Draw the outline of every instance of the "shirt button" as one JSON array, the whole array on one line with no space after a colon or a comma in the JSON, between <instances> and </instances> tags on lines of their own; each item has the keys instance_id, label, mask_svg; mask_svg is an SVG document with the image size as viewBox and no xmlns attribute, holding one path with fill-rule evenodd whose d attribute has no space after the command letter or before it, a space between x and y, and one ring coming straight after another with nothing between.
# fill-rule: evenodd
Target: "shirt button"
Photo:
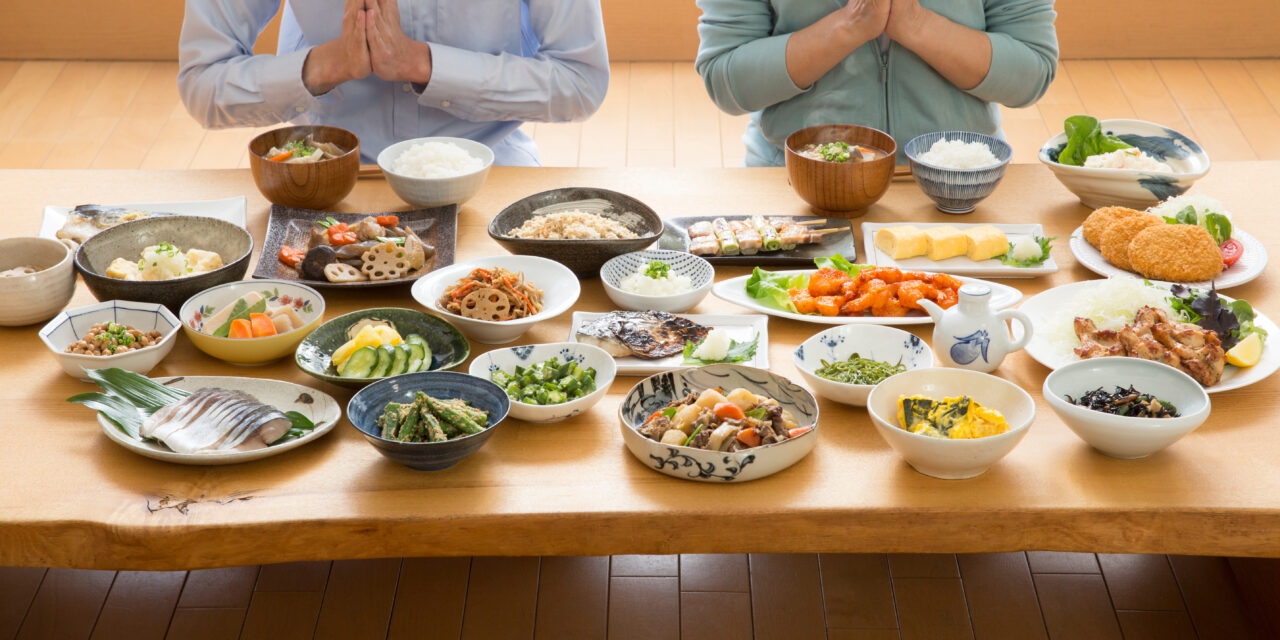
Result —
<instances>
[{"instance_id":1,"label":"shirt button","mask_svg":"<svg viewBox=\"0 0 1280 640\"><path fill-rule=\"evenodd\" d=\"M412 85L409 83L405 83L407 84L402 85L402 91L406 93L408 93L412 91Z\"/></svg>"},{"instance_id":2,"label":"shirt button","mask_svg":"<svg viewBox=\"0 0 1280 640\"><path fill-rule=\"evenodd\" d=\"M441 102L441 106L444 108L448 108L451 106L451 102L447 100L445 100Z\"/></svg>"},{"instance_id":3,"label":"shirt button","mask_svg":"<svg viewBox=\"0 0 1280 640\"><path fill-rule=\"evenodd\" d=\"M301 113L305 111L305 108L302 106L298 106L294 108L296 112Z\"/></svg>"}]
</instances>

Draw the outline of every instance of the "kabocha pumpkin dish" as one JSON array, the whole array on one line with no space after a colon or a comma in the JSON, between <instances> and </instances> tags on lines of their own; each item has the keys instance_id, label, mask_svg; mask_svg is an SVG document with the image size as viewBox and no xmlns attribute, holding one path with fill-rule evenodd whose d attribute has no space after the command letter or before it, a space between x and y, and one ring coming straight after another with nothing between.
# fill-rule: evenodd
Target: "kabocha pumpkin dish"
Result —
<instances>
[{"instance_id":1,"label":"kabocha pumpkin dish","mask_svg":"<svg viewBox=\"0 0 1280 640\"><path fill-rule=\"evenodd\" d=\"M1009 425L1000 411L982 405L969 396L947 397L939 401L923 396L902 396L898 402L898 423L903 429L912 433L938 438L957 439L972 439L1002 434L1009 430Z\"/></svg>"}]
</instances>

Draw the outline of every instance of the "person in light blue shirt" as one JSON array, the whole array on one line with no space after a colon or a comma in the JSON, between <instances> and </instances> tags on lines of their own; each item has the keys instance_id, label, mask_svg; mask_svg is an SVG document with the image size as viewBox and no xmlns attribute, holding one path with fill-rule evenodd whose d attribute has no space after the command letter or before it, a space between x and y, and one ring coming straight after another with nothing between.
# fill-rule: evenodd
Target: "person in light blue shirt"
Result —
<instances>
[{"instance_id":1,"label":"person in light blue shirt","mask_svg":"<svg viewBox=\"0 0 1280 640\"><path fill-rule=\"evenodd\" d=\"M266 126L285 121L342 126L360 136L363 160L372 161L382 149L400 140L428 136L452 136L481 141L494 149L497 165L538 165L537 146L519 128L523 121L560 122L584 119L598 108L608 88L608 61L599 0L293 0L285 4L276 55L253 55L254 42L278 9L280 0L188 0L180 39L178 87L187 110L206 127Z\"/></svg>"}]
</instances>

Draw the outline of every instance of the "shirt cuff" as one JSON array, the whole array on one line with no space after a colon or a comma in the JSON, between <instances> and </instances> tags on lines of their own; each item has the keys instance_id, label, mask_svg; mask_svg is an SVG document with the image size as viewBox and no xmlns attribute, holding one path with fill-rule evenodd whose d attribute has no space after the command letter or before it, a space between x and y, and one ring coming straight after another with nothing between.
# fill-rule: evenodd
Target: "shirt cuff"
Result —
<instances>
[{"instance_id":1,"label":"shirt cuff","mask_svg":"<svg viewBox=\"0 0 1280 640\"><path fill-rule=\"evenodd\" d=\"M454 115L459 115L465 110L464 106L474 104L479 100L484 89L481 85L485 76L482 60L478 59L481 54L431 42L431 76L427 85L420 93L418 101L421 106L446 110L459 109Z\"/></svg>"},{"instance_id":2,"label":"shirt cuff","mask_svg":"<svg viewBox=\"0 0 1280 640\"><path fill-rule=\"evenodd\" d=\"M987 74L978 85L966 92L985 101L1004 104L1011 106L1020 102L1020 97L1028 93L1028 79L1030 75L1022 62L1026 52L1018 50L1023 46L1008 34L987 32L991 48L991 61Z\"/></svg>"},{"instance_id":3,"label":"shirt cuff","mask_svg":"<svg viewBox=\"0 0 1280 640\"><path fill-rule=\"evenodd\" d=\"M311 48L307 48L270 58L264 66L259 77L260 86L263 97L268 105L276 105L283 119L289 120L304 112L320 107L322 103L308 91L302 79L302 68Z\"/></svg>"}]
</instances>

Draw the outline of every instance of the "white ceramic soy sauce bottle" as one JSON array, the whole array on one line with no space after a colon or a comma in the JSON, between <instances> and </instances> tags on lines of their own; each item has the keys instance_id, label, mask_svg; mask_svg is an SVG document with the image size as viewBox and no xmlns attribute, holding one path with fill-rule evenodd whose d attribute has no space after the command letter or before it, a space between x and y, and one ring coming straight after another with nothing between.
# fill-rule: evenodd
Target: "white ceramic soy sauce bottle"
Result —
<instances>
[{"instance_id":1,"label":"white ceramic soy sauce bottle","mask_svg":"<svg viewBox=\"0 0 1280 640\"><path fill-rule=\"evenodd\" d=\"M934 324L932 347L944 366L955 367L985 372L994 371L1008 354L1024 348L1033 333L1031 319L1023 312L1011 309L995 312L991 309L992 289L986 285L966 282L958 291L958 303L947 310L924 298L918 302L932 317ZM1006 322L1010 318L1022 323L1024 333L1018 341L1012 340Z\"/></svg>"}]
</instances>

